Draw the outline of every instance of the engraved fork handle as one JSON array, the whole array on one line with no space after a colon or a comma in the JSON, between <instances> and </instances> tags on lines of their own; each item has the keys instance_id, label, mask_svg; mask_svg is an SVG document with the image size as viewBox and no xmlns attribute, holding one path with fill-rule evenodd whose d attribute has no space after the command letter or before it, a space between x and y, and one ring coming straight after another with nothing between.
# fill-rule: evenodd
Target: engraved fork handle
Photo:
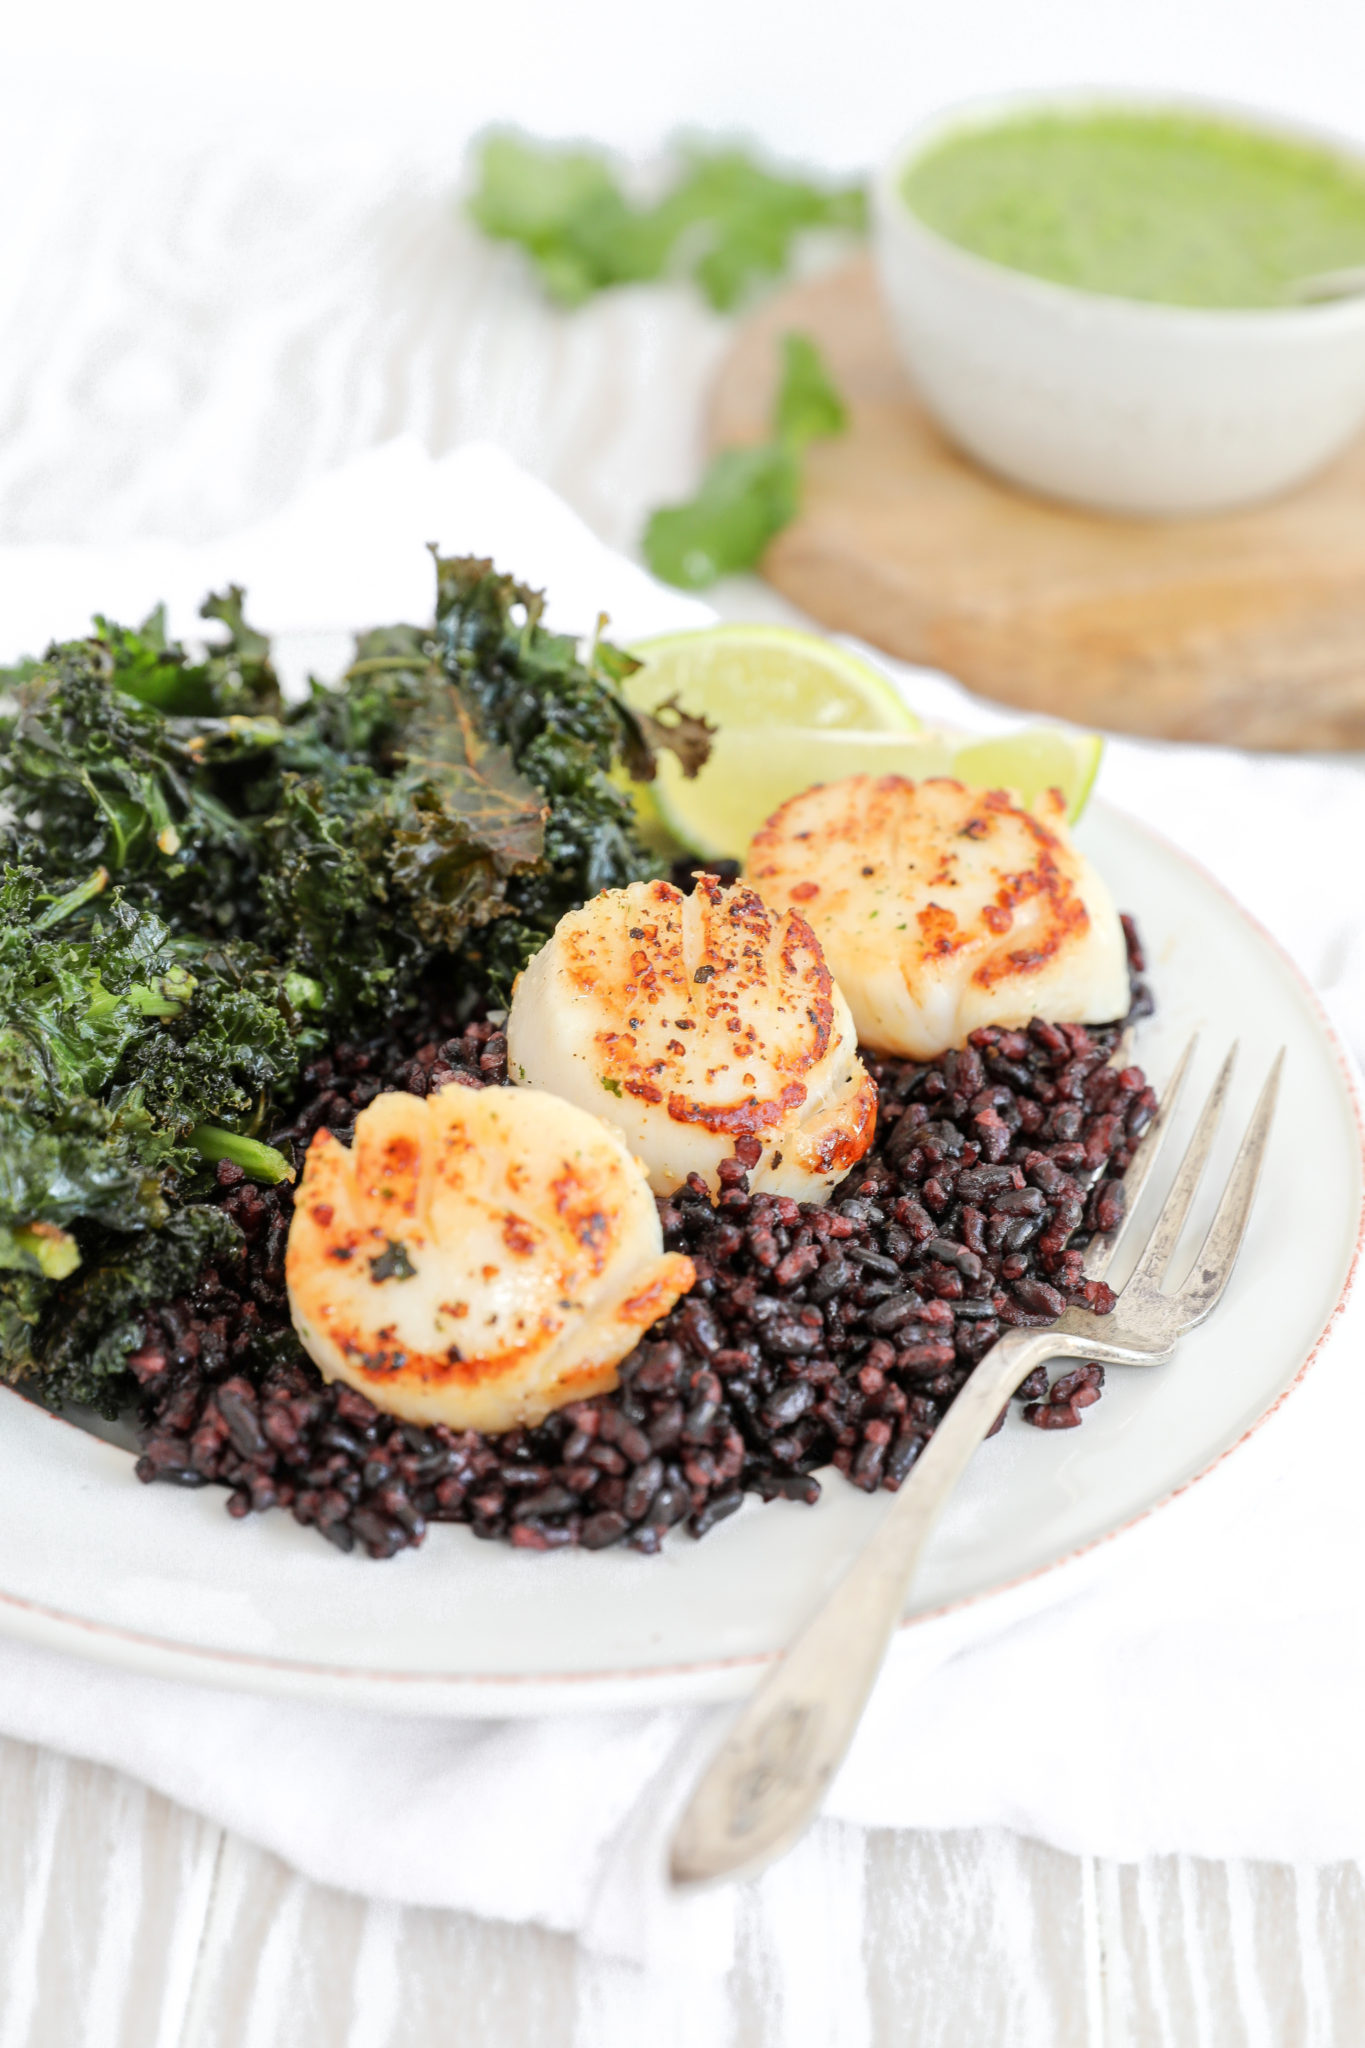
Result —
<instances>
[{"instance_id":1,"label":"engraved fork handle","mask_svg":"<svg viewBox=\"0 0 1365 2048\"><path fill-rule=\"evenodd\" d=\"M989 1432L1001 1409L1034 1367L1058 1356L1125 1364L1153 1364L1171 1353L1103 1336L1099 1320L1074 1309L1048 1330L1008 1330L976 1367L936 1429L882 1525L754 1694L691 1796L672 1843L671 1875L678 1884L739 1876L781 1854L808 1825L851 1741L904 1605L923 1547L971 1456Z\"/></svg>"}]
</instances>

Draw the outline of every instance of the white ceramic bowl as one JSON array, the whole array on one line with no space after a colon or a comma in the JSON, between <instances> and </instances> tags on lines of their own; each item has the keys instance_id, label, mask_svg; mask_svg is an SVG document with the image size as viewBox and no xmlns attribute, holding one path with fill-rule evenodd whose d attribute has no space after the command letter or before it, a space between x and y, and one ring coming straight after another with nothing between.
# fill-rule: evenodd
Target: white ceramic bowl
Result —
<instances>
[{"instance_id":1,"label":"white ceramic bowl","mask_svg":"<svg viewBox=\"0 0 1365 2048\"><path fill-rule=\"evenodd\" d=\"M947 432L983 463L1010 479L1049 495L1118 513L1185 516L1231 508L1283 492L1337 454L1365 422L1365 297L1281 310L1203 310L1121 299L1045 281L970 253L936 233L911 212L899 189L909 164L947 136L1030 112L1108 109L1196 112L1332 150L1365 171L1365 152L1334 136L1205 100L1091 91L1020 95L972 103L923 123L894 152L874 181L874 250L902 358L918 390Z\"/></svg>"}]
</instances>

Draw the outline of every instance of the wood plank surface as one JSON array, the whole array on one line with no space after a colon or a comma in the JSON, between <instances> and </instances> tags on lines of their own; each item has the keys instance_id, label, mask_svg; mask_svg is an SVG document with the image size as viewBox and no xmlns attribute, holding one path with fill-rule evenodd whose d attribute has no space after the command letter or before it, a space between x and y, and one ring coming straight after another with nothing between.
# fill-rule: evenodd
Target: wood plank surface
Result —
<instances>
[{"instance_id":1,"label":"wood plank surface","mask_svg":"<svg viewBox=\"0 0 1365 2048\"><path fill-rule=\"evenodd\" d=\"M718 372L710 407L710 437L716 447L752 442L766 436L783 332L803 330L817 341L850 408L849 432L808 450L802 516L767 550L763 573L793 602L830 628L856 634L900 657L944 669L980 693L1031 710L1139 734L1267 748L1358 748L1365 744L1365 438L1316 479L1279 501L1237 514L1169 522L1108 517L1044 501L993 477L949 442L920 403L900 366L869 258L796 284L759 309L738 331Z\"/></svg>"},{"instance_id":2,"label":"wood plank surface","mask_svg":"<svg viewBox=\"0 0 1365 2048\"><path fill-rule=\"evenodd\" d=\"M1161 1858L1130 1866L1073 1857L999 1830L869 1833L825 1823L802 1852L744 1891L737 1962L719 1998L680 1999L676 1976L656 1983L628 1966L585 1955L567 1935L359 1899L303 1880L268 1853L218 1831L112 1772L0 1738L0 2048L438 2048L935 2048L1354 2048L1365 2036L1365 1881L1356 1865L1301 1870L1278 1864Z\"/></svg>"},{"instance_id":3,"label":"wood plank surface","mask_svg":"<svg viewBox=\"0 0 1365 2048\"><path fill-rule=\"evenodd\" d=\"M178 2048L182 2041L221 1847L220 1831L120 1775L0 1738L0 2048Z\"/></svg>"}]
</instances>

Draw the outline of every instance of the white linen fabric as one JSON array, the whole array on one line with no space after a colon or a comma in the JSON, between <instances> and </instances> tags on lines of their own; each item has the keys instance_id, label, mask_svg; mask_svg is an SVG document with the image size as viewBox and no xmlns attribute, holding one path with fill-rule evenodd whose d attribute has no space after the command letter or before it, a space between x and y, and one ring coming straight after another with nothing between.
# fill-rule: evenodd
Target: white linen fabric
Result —
<instances>
[{"instance_id":1,"label":"white linen fabric","mask_svg":"<svg viewBox=\"0 0 1365 2048\"><path fill-rule=\"evenodd\" d=\"M1127 1859L1173 1851L1292 1860L1365 1857L1365 1781L1356 1765L1365 1690L1359 1449L1365 1438L1365 1306L1354 1307L1302 1385L1234 1459L1083 1564L1051 1573L1049 1603L930 1668L911 1639L898 1642L827 1809L864 1828L1004 1824L1069 1850ZM117 1766L281 1855L313 1878L372 1895L574 1930L602 1954L723 1973L733 1941L734 1892L673 1900L661 1882L665 1832L724 1716L704 1709L494 1723L400 1720L151 1680L0 1642L0 1731ZM620 638L705 621L712 613L609 550L553 494L488 445L433 460L407 440L384 447L315 484L268 522L208 544L0 548L0 657L79 628L92 609L136 617L164 596L174 630L193 634L201 593L232 578L250 585L252 619L271 631L309 630L321 650L354 624L427 612L431 583L422 543L487 553L548 590L551 623L586 632L604 609ZM1103 770L1103 793L1182 844L1259 915L1319 988L1357 1054L1365 1050L1365 785L1356 764L1113 741ZM938 675L897 669L911 702L930 716L987 729L1009 722Z\"/></svg>"}]
</instances>

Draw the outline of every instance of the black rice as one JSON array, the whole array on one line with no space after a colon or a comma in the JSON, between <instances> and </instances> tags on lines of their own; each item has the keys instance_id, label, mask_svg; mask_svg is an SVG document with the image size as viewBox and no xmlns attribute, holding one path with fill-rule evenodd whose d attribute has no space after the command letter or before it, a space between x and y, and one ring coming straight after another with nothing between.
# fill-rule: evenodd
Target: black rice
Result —
<instances>
[{"instance_id":1,"label":"black rice","mask_svg":"<svg viewBox=\"0 0 1365 2048\"><path fill-rule=\"evenodd\" d=\"M653 1553L677 1523L701 1537L749 1494L814 1502L821 1489L815 1471L832 1465L865 1491L899 1487L975 1364L1005 1328L1046 1325L1073 1302L1106 1313L1114 1297L1080 1272L1086 1235L1116 1219L1130 1150L1156 1108L1142 1070L1108 1066L1120 1030L1036 1021L1025 1030L986 1029L931 1063L870 1057L880 1103L876 1144L823 1209L750 1189L751 1140L723 1165L717 1203L696 1178L659 1205L666 1243L695 1260L697 1285L622 1364L619 1389L500 1436L399 1423L346 1385L326 1385L301 1349L288 1317L283 1265L293 1198L290 1187L258 1188L227 1162L219 1166L217 1199L241 1228L243 1254L203 1273L191 1295L152 1310L132 1366L143 1389L141 1480L228 1487L230 1515L283 1507L340 1548L385 1557L421 1542L431 1521L465 1522L477 1536L536 1550L626 1544ZM340 1045L308 1070L294 1117L271 1138L301 1165L311 1135L323 1126L343 1137L380 1090L506 1084L506 1040L490 1021L411 1041L398 1027L364 1045ZM1042 1428L1073 1427L1102 1390L1102 1370L1084 1365L1049 1384L1040 1370L1018 1392L1025 1419Z\"/></svg>"}]
</instances>

